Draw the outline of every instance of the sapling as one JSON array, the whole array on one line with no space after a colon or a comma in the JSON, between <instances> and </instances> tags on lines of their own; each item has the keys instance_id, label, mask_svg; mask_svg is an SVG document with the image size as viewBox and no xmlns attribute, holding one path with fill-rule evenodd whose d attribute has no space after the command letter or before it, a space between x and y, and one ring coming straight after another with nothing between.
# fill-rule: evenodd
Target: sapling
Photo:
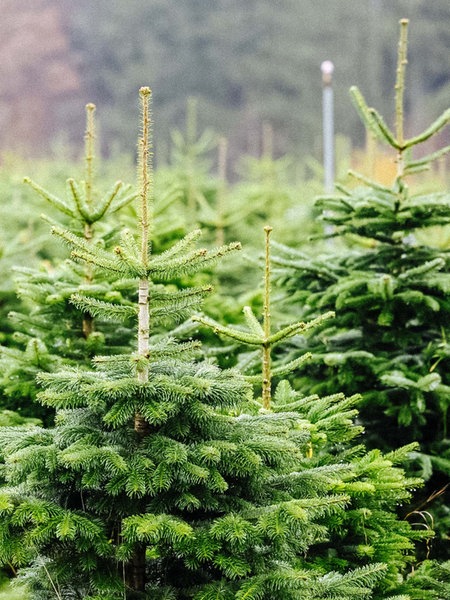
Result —
<instances>
[{"instance_id":1,"label":"sapling","mask_svg":"<svg viewBox=\"0 0 450 600\"><path fill-rule=\"evenodd\" d=\"M243 311L247 328L246 332L241 328L225 326L206 316L196 316L193 320L212 328L215 332L252 347L260 347L262 371L261 376L247 376L248 380L254 383L261 379L262 397L262 404L264 408L269 409L271 404L272 384L273 377L281 377L296 369L303 362L308 360L311 356L307 353L291 362L275 368L272 367L272 352L275 347L290 337L316 326L323 321L333 316L333 312L328 312L310 323L296 322L288 325L273 334L271 326L271 272L270 249L270 235L273 227L268 226L264 227L265 241L264 275L263 294L263 306L262 325L258 320L250 306L245 306Z\"/></svg>"},{"instance_id":2,"label":"sapling","mask_svg":"<svg viewBox=\"0 0 450 600\"><path fill-rule=\"evenodd\" d=\"M127 346L127 335L124 327L120 332L104 322L96 329L92 314L79 312L72 302L74 292L89 289L99 298L115 297L117 302L126 302L127 288L115 289L90 265L82 266L55 258L42 264L39 268L27 266L15 267L16 292L22 301L22 306L9 312L10 324L15 327L12 343L1 348L0 362L2 374L0 381L6 408L17 407L24 414L50 419L52 413L34 404L36 392L35 379L37 373L44 370L52 371L63 364L81 364L82 360L88 365L93 355L105 346L105 335L110 343ZM135 194L130 187L117 180L106 194L100 190L95 179L95 106L89 103L86 107L86 123L84 161L84 177L81 181L70 177L66 183L67 197L56 196L28 177L24 180L67 224L76 235L80 235L87 243L109 245L114 235L114 227L107 220L133 201ZM44 218L61 228L52 217Z\"/></svg>"},{"instance_id":3,"label":"sapling","mask_svg":"<svg viewBox=\"0 0 450 600\"><path fill-rule=\"evenodd\" d=\"M244 314L247 328L226 326L209 317L197 316L193 320L213 329L215 333L232 339L237 345L258 347L251 359L238 360L238 365L261 373L257 375L246 375L246 379L262 390L260 402L249 405L247 409L276 415L297 414L310 433L303 443L303 455L294 472L273 479L275 485L282 484L295 496L303 497L311 492L310 485L319 489L344 492L350 497L345 511L338 511L324 522L328 531L328 540L318 547L309 548L309 559L329 571L338 566L353 567L380 561L389 566L373 592L373 598L382 598L388 591L393 593L407 575L409 565L415 563L416 541L419 549L432 545L433 531L428 527L418 532L414 528L415 514L410 521L399 519L396 514L397 506L408 501L412 491L423 484L419 479L405 477L404 471L396 465L410 461L411 453L417 450L417 444L412 444L385 455L378 450L367 451L357 440L363 429L354 422L358 414L356 406L361 397L357 394L350 397L338 392L321 398L316 394L307 395L293 388L285 378L295 379L296 369L307 367L312 357L309 351L291 361L272 368L272 353L295 335L305 336L332 320L334 313L328 312L308 322L296 322L272 333L271 322L271 279L270 236L273 228L266 226L263 271L263 308L260 322L250 307L245 307ZM273 380L276 376L279 382L273 396Z\"/></svg>"},{"instance_id":4,"label":"sapling","mask_svg":"<svg viewBox=\"0 0 450 600\"><path fill-rule=\"evenodd\" d=\"M274 263L288 299L286 304L296 308L305 319L312 318L326 310L335 310L336 318L320 327L315 336L308 339L292 339L292 346L283 359L288 361L309 350L314 355L307 368L300 367L296 381L308 392L326 394L337 388L348 394L362 393L361 418L366 426L366 440L371 446L392 450L402 443L419 441L422 453L415 453L416 472L430 481L412 506L434 511L442 500L450 469L448 450L448 408L450 395L448 334L450 277L448 249L433 246L431 227L448 225L450 221L449 193L415 191L411 184L412 176L430 168L433 162L449 153L450 145L431 152L421 148L450 122L450 108L421 133L408 138L405 130L404 101L408 21L401 20L395 93L395 126L392 130L375 108L370 108L357 87L351 88L351 97L367 129L394 153L396 170L391 186L356 172L350 172L351 188L338 184L338 193L319 198L317 204L325 221L333 226L333 235L348 244L344 248L317 255L280 245L276 246ZM444 505L439 513L435 513L434 524L445 538L448 527L448 507ZM433 552L448 554L448 544L442 539L433 543Z\"/></svg>"}]
</instances>

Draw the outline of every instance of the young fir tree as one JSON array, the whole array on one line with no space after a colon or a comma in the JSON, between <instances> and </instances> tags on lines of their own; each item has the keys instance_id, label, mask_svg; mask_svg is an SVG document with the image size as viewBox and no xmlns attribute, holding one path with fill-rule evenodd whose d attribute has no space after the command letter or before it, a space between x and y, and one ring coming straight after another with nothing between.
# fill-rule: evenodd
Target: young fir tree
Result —
<instances>
[{"instance_id":1,"label":"young fir tree","mask_svg":"<svg viewBox=\"0 0 450 600\"><path fill-rule=\"evenodd\" d=\"M177 343L171 334L151 336L155 322L181 318L190 307L198 304L210 288L195 288L177 291L160 283L172 277L194 272L235 248L236 244L209 251L195 248L198 232L190 234L160 255L152 254L152 201L149 132L149 88L140 89L144 125L140 142L139 237L125 229L115 250L109 251L57 225L53 231L71 245L74 259L96 267L116 280L136 281L135 303L115 304L78 292L74 303L86 314L136 319L137 340L134 352L96 357L93 370L67 366L39 375L41 403L57 408L55 427L48 429L1 428L0 445L4 461L3 474L9 484L1 492L0 561L24 576L31 599L66 598L101 599L164 598L205 600L215 598L292 600L296 598L355 600L369 596L387 567L372 561L346 573L329 572L304 558L310 546L327 540L325 517L343 511L349 497L326 484L335 474L312 473L304 492L292 494L289 476L295 470L311 439L310 428L294 413L244 415L231 414L248 399L249 387L237 371L225 371L195 358L196 342Z\"/></svg>"},{"instance_id":2,"label":"young fir tree","mask_svg":"<svg viewBox=\"0 0 450 600\"><path fill-rule=\"evenodd\" d=\"M263 297L263 314L260 322L250 307L243 308L247 327L225 326L208 317L198 316L194 320L239 343L258 349L248 354L237 364L251 373L259 370L259 374L246 376L247 380L261 389L261 399L247 408L257 413L270 411L278 415L285 413L297 413L310 433L304 440L303 455L295 471L276 479L276 484L282 483L294 497L301 497L312 492L338 491L348 495L349 502L343 511L338 511L324 521L328 534L318 547L309 548L308 558L316 566L328 571L338 568L353 568L381 561L389 565L372 593L373 598L382 598L386 594L416 590L422 575L411 576L410 571L415 575L416 563L414 541L421 541L419 552L428 555L433 534L429 527L422 531L424 513L417 511L409 515L410 519L399 519L396 514L397 507L410 499L410 489L422 484L419 480L405 478L404 471L394 465L410 462L410 455L418 446L414 443L384 455L377 449L369 451L357 439L363 429L354 423L359 395L347 398L341 393L320 398L316 393L308 396L293 389L287 380L281 380L273 395L274 381L295 370L312 358L310 353L306 353L287 363L276 367L272 367L272 357L277 348L299 332L303 335L329 320L333 313L325 313L308 322L297 322L288 325L276 332L272 331L270 236L272 228L266 225ZM428 577L428 588L421 598L434 598L437 590L448 589L445 568L442 577ZM440 571L434 564L426 563L417 573ZM402 595L403 600L417 596Z\"/></svg>"},{"instance_id":3,"label":"young fir tree","mask_svg":"<svg viewBox=\"0 0 450 600\"><path fill-rule=\"evenodd\" d=\"M15 268L16 292L23 304L9 313L10 328L16 327L9 345L2 346L0 356L0 386L3 398L2 404L6 409L15 408L22 414L49 418L52 412L35 404L36 388L35 380L37 373L45 370L51 372L65 364L89 365L91 359L98 352L105 351L107 338L109 352L113 351L115 346L126 346L131 334L123 327L111 326L104 322L96 324L89 313L79 313L72 301L72 296L75 292L88 290L98 298L113 300L117 303L125 302L128 291L125 281L120 288L115 287L102 276L92 265L80 266L71 261L62 262L55 259L43 262L40 268L25 266ZM72 231L90 244L110 246L115 236L114 227L105 223L106 219L134 200L135 192L118 180L107 193L101 193L96 185L94 104L88 104L86 108L87 118L85 137L85 178L81 181L67 180L67 198L59 198L28 178L24 181L64 218Z\"/></svg>"},{"instance_id":4,"label":"young fir tree","mask_svg":"<svg viewBox=\"0 0 450 600\"><path fill-rule=\"evenodd\" d=\"M287 243L307 234L307 223L313 223L310 217L313 198L312 193L309 197L304 194L305 173L295 171L292 158L287 155L274 159L271 138L273 134L269 126L265 130L269 140L265 142L262 154L259 158L249 156L243 158L237 169L240 179L233 187L229 194L230 214L238 216L231 224L233 233L245 242L256 248L259 244L257 234L266 223L271 223L276 231L283 236ZM239 218L239 209L241 205L251 210L245 219ZM310 180L307 187L309 191L314 185Z\"/></svg>"},{"instance_id":5,"label":"young fir tree","mask_svg":"<svg viewBox=\"0 0 450 600\"><path fill-rule=\"evenodd\" d=\"M184 205L186 219L190 227L202 225L205 217L211 213L210 205L216 193L216 184L211 175L210 155L217 145L216 135L210 130L206 130L200 135L198 134L197 119L198 115L197 102L195 98L190 98L187 103L186 114L186 130L184 134L178 130L174 130L171 135L172 146L171 151L171 160L168 172L169 177L177 180L182 192L182 201Z\"/></svg>"},{"instance_id":6,"label":"young fir tree","mask_svg":"<svg viewBox=\"0 0 450 600\"><path fill-rule=\"evenodd\" d=\"M261 380L261 401L263 408L269 409L271 404L272 386L273 377L282 377L297 368L301 364L310 358L310 354L305 354L288 363L274 369L272 365L272 355L274 348L290 337L317 325L333 315L332 311L321 316L311 323L297 322L288 325L279 331L273 334L271 324L271 275L270 252L270 236L273 228L267 225L264 229L265 237L264 283L263 294L263 309L262 324L257 318L251 306L245 306L243 310L246 324L246 329L224 326L215 320L204 316L195 316L194 320L213 329L216 334L221 334L238 342L258 349L245 359L247 364L240 363L240 369L244 370L254 363L262 366L261 375L247 376L247 380L254 384Z\"/></svg>"},{"instance_id":7,"label":"young fir tree","mask_svg":"<svg viewBox=\"0 0 450 600\"><path fill-rule=\"evenodd\" d=\"M319 327L319 333L309 339L293 340L288 360L308 350L313 354L312 362L298 372L298 383L309 393L328 393L339 388L347 394L362 393L361 416L366 426L368 443L373 447L392 449L403 443L418 441L421 447L421 474L429 481L422 496L415 504L421 509L430 509L445 489L450 471L448 428L450 393L450 347L448 341L450 317L450 258L448 249L434 246L430 227L450 225L450 206L448 193L413 192L408 183L412 175L429 168L431 163L450 151L449 146L417 158L412 154L450 122L450 109L445 112L425 131L411 138L405 137L403 113L408 22L402 19L395 93L396 121L395 131L391 130L376 110L368 107L358 89L351 88L352 98L369 132L395 152L397 174L391 186L378 183L354 172L350 175L361 186L353 188L338 186L338 192L318 199L323 219L332 229L332 236L350 244L330 246L328 251L318 256L278 245L275 262L289 303L305 318L312 318L326 310L334 310L337 318ZM445 535L440 552L448 553L448 503L434 523Z\"/></svg>"}]
</instances>

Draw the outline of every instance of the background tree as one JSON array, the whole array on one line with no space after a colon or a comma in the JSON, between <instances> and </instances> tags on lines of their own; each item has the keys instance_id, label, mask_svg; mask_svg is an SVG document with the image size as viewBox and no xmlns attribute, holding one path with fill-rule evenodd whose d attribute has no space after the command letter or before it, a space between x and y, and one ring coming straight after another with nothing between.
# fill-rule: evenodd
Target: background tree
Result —
<instances>
[{"instance_id":1,"label":"background tree","mask_svg":"<svg viewBox=\"0 0 450 600\"><path fill-rule=\"evenodd\" d=\"M450 466L447 445L450 389L448 374L448 295L449 291L448 248L433 244L433 226L448 227L450 216L449 194L413 191L408 183L414 174L423 170L450 150L449 146L416 159L411 152L445 127L450 121L450 110L446 111L422 133L409 138L405 135L403 115L406 56L406 34L407 21L403 20L399 52L396 91L396 130L390 130L376 109L368 108L358 88L351 89L354 102L368 129L395 152L397 173L392 185L383 185L355 172L351 176L358 186L353 188L338 186L338 193L318 200L324 222L332 225L332 236L343 243L333 245L331 252L317 256L279 246L277 263L283 285L294 305L308 318L329 309L336 310L336 319L322 327L320 335L305 344L313 354L313 364L298 374L301 384L310 392L325 393L337 388L349 393L361 391L363 398L361 408L369 443L378 447L394 448L399 442L419 441L423 453L420 457L422 474L429 480L424 496L416 502L427 509L445 489ZM442 529L443 541L438 551L446 552L446 507L435 523ZM293 355L306 351L304 342L300 348L293 351Z\"/></svg>"},{"instance_id":2,"label":"background tree","mask_svg":"<svg viewBox=\"0 0 450 600\"><path fill-rule=\"evenodd\" d=\"M175 2L132 0L125 5L119 0L88 2L42 0L25 12L12 2L5 4L3 62L0 71L2 86L2 148L16 146L18 126L26 134L22 124L39 135L39 143L33 144L33 151L50 150L49 136L56 132L76 143L83 116L78 106L90 99L102 107L103 149L113 153L118 145L131 153L134 149L134 140L125 126L132 104L131 91L145 78L151 78L160 117L155 136L160 162L167 160L170 130L182 127L187 97L197 97L200 109L200 131L209 126L228 139L232 164L243 154L262 155L263 123L271 122L274 130L274 157L289 151L301 156L312 153L321 155L320 62L330 57L336 64L336 120L340 132L359 145L363 131L354 114L347 110L346 91L355 81L367 91L369 103L379 106L384 115L392 114L386 99L395 77L395 54L392 43L398 18L410 17L414 33L410 52L416 64L406 101L407 122L423 124L445 107L448 83L447 62L449 40L445 24L450 16L447 0L388 2L384 0L363 0L357 4L348 0L337 3L284 0L276 5L265 0L242 3L230 0L205 4L196 0L188 0L181 5ZM32 119L30 105L35 110L51 106L51 114L40 115L41 130ZM32 78L39 72L39 81Z\"/></svg>"},{"instance_id":3,"label":"background tree","mask_svg":"<svg viewBox=\"0 0 450 600\"><path fill-rule=\"evenodd\" d=\"M49 253L46 261L34 259L38 266L33 266L33 257L30 250L34 245L40 249L41 240L36 236L36 228L31 226L28 234L30 241L24 247L30 255L30 266L16 267L16 291L22 301L16 308L9 302L8 327L14 330L14 334L6 337L0 351L1 374L0 378L1 406L8 409L14 408L24 415L51 418L51 412L41 409L34 403L36 394L36 374L41 371L52 371L64 364L75 364L89 363L93 355L105 347L105 337L112 346L127 346L130 337L125 328L110 327L102 322L97 328L90 314L80 315L71 302L71 297L76 291L94 289L98 299L114 297L117 302L124 301L127 289L115 290L89 266L83 268L61 260L57 254L53 256ZM26 183L61 217L88 243L109 246L114 240L114 226L104 223L106 215L114 214L133 200L136 194L119 180L106 192L97 188L95 177L96 166L95 155L96 138L94 119L95 106L90 104L86 106L87 122L85 134L84 177L80 182L70 177L66 183L66 196L58 197L26 177ZM10 241L4 245L9 250L14 248ZM27 234L26 230L18 235L23 238Z\"/></svg>"}]
</instances>

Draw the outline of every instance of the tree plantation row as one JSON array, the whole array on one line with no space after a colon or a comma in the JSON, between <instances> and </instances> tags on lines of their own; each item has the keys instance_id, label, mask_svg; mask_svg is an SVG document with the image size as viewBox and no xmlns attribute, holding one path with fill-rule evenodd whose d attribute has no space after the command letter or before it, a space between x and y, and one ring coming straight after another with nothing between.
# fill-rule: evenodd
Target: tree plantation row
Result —
<instances>
[{"instance_id":1,"label":"tree plantation row","mask_svg":"<svg viewBox=\"0 0 450 600\"><path fill-rule=\"evenodd\" d=\"M352 171L331 193L310 199L321 186L309 162L307 183L291 183L288 158L274 161L269 152L244 164L246 176L231 185L226 179L226 140L218 142L218 167L213 177L207 158L213 140L207 135L175 133L173 163L153 171L151 92L147 86L139 89L140 119L136 186L115 181L118 171L129 172L125 158L100 165L96 157L95 105L87 104L83 172L65 180L66 165L54 163L42 179L26 177L20 189L3 173L2 193L6 224L1 256L0 451L0 562L11 598L18 591L24 599L151 600L445 600L450 598L448 475L450 471L448 432L450 345L449 195L424 174L450 150L419 151L450 122L450 108L414 138L405 136L403 115L408 21L401 21L395 94L396 121L392 129L357 88L351 88L352 101L370 135L393 156L392 178L378 180L369 172Z\"/></svg>"}]
</instances>

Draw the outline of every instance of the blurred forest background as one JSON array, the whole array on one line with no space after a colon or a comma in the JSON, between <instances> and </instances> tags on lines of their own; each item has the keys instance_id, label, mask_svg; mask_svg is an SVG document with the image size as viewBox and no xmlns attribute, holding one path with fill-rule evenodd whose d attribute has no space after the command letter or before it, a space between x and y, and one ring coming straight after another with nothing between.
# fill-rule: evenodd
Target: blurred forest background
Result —
<instances>
[{"instance_id":1,"label":"blurred forest background","mask_svg":"<svg viewBox=\"0 0 450 600\"><path fill-rule=\"evenodd\" d=\"M84 104L92 101L98 105L104 154L134 150L136 131L129 125L137 120L137 89L144 84L154 88L155 144L160 163L167 157L171 129L183 127L188 97L198 98L199 129L210 127L228 138L232 157L248 154L260 155L263 125L269 122L274 132L273 140L275 156L289 152L297 156L321 153L321 62L328 58L335 63L336 130L356 144L364 139L362 127L346 93L351 84L357 84L369 102L389 118L393 114L392 89L395 78L396 44L399 17L411 19L407 91L407 128L413 134L448 106L450 91L450 4L449 0L235 0L35 0L25 3L14 0L2 0L0 39L0 153L11 151L30 156L47 156L78 142L84 126Z\"/></svg>"}]
</instances>

